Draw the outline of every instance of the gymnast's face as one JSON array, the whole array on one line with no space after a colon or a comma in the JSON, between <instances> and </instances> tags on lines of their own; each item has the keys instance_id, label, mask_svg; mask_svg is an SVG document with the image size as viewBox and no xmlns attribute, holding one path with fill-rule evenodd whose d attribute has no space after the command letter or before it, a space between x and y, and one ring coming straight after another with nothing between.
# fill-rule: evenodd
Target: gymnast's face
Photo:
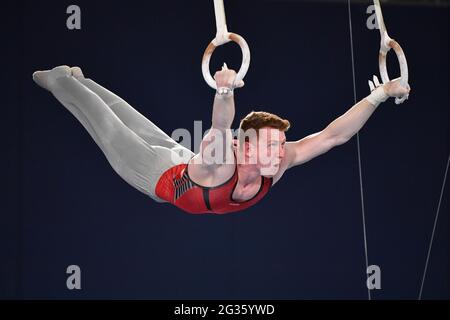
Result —
<instances>
[{"instance_id":1,"label":"gymnast's face","mask_svg":"<svg viewBox=\"0 0 450 320\"><path fill-rule=\"evenodd\" d=\"M281 162L285 155L285 151L286 137L284 132L278 129L269 127L264 127L258 130L258 133L255 138L250 137L249 141L246 144L246 161L248 160L252 164L256 164L260 170L262 176L273 177L279 170Z\"/></svg>"}]
</instances>

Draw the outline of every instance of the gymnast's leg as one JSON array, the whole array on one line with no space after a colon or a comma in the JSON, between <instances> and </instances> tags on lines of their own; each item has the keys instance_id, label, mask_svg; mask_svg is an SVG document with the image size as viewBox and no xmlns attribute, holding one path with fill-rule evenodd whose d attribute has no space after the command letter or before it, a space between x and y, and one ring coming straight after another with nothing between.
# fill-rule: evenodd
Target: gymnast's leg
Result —
<instances>
[{"instance_id":1,"label":"gymnast's leg","mask_svg":"<svg viewBox=\"0 0 450 320\"><path fill-rule=\"evenodd\" d=\"M80 68L78 67L72 67L71 70L73 76L84 85L98 95L122 121L127 126L145 141L151 145L157 145L169 148L175 151L179 151L181 149L186 149L185 151L192 156L190 150L183 147L170 137L152 122L136 110L124 100L112 92L100 85L90 78L85 78Z\"/></svg>"},{"instance_id":2,"label":"gymnast's leg","mask_svg":"<svg viewBox=\"0 0 450 320\"><path fill-rule=\"evenodd\" d=\"M61 66L49 71L35 72L32 77L38 84L51 92L83 125L101 149L114 170L128 183L145 194L160 202L165 202L156 197L154 189L162 171L167 164L168 159L172 159L172 150L159 146L151 146L143 140L125 125L97 94L87 88L72 76L69 66Z\"/></svg>"}]
</instances>

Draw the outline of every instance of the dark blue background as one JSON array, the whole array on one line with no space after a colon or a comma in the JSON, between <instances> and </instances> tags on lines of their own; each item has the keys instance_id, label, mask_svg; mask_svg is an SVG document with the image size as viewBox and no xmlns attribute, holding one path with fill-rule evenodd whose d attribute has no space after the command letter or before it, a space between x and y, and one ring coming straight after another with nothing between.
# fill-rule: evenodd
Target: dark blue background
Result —
<instances>
[{"instance_id":1,"label":"dark blue background","mask_svg":"<svg viewBox=\"0 0 450 320\"><path fill-rule=\"evenodd\" d=\"M110 167L100 150L78 121L55 99L31 80L32 72L63 64L82 66L85 74L119 95L168 133L179 127L193 130L193 120L203 120L205 130L210 126L213 93L201 76L200 63L204 48L216 33L212 1L75 1L82 9L82 31L69 31L66 27L68 1L2 1L1 33L3 42L1 82L3 158L0 239L0 298L151 298L356 299L367 299L363 231L356 137L306 164L288 171L265 199L247 211L223 216L191 216L168 204L158 204L125 183ZM408 58L412 91L409 101L397 107L391 99L380 106L360 132L362 170L368 242L369 263L382 267L382 290L372 291L373 299L417 299L449 150L449 19L449 8L382 6L389 34L400 42ZM251 46L252 60L245 87L236 93L236 122L251 110L265 110L289 119L293 125L287 136L292 141L318 131L349 109L354 103L348 7L344 4L296 1L229 1L225 2L229 30L243 35ZM358 102L370 92L366 81L378 72L379 31L366 29L368 3L351 5L357 97ZM449 298L449 193L444 193L423 294L423 298ZM219 48L212 61L212 71L225 61L233 68L240 67L240 51L234 44ZM66 290L66 266L75 264L82 268L82 291ZM390 74L399 74L394 53L389 54Z\"/></svg>"}]
</instances>

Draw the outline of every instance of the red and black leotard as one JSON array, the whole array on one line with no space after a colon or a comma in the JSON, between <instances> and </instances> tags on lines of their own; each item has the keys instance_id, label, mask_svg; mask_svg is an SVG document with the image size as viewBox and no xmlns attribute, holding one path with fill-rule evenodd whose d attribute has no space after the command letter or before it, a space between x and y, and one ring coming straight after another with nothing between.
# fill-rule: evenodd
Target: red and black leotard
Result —
<instances>
[{"instance_id":1,"label":"red and black leotard","mask_svg":"<svg viewBox=\"0 0 450 320\"><path fill-rule=\"evenodd\" d=\"M187 168L188 168L188 163L174 166L163 173L156 186L156 195L160 198L173 204L184 211L194 214L212 213L221 214L243 210L255 204L259 201L268 193L274 179L261 176L261 186L255 196L248 200L239 202L233 200L232 195L238 182L238 174L236 165L234 174L229 180L219 186L211 187L204 187L192 181L189 176Z\"/></svg>"}]
</instances>

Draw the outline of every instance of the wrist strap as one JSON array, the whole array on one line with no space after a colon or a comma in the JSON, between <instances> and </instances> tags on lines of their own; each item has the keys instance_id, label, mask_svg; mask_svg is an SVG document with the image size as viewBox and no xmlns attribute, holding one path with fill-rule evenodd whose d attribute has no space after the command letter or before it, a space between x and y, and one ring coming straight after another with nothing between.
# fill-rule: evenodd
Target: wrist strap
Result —
<instances>
[{"instance_id":1,"label":"wrist strap","mask_svg":"<svg viewBox=\"0 0 450 320\"><path fill-rule=\"evenodd\" d=\"M231 88L225 87L221 87L217 88L217 89L216 93L221 96L227 96L233 94L233 90Z\"/></svg>"},{"instance_id":2,"label":"wrist strap","mask_svg":"<svg viewBox=\"0 0 450 320\"><path fill-rule=\"evenodd\" d=\"M385 92L382 85L378 87L372 91L370 95L365 98L370 102L370 103L376 107L381 103L386 101L389 97Z\"/></svg>"}]
</instances>

